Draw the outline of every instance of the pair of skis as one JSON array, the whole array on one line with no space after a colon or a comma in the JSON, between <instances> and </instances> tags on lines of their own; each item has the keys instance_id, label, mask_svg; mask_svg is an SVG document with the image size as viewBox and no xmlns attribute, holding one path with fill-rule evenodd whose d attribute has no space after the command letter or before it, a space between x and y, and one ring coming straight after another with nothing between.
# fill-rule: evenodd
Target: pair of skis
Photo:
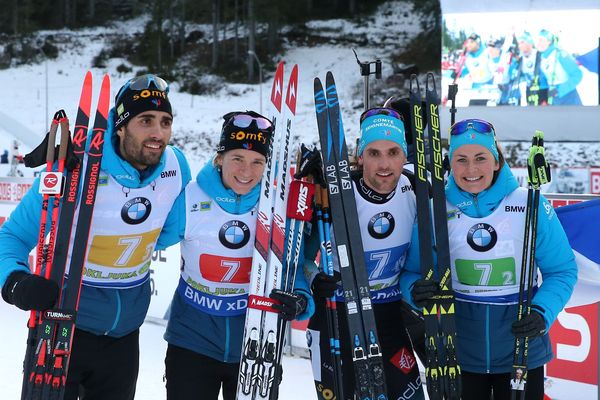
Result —
<instances>
[{"instance_id":1,"label":"pair of skis","mask_svg":"<svg viewBox=\"0 0 600 400\"><path fill-rule=\"evenodd\" d=\"M426 79L426 101L428 121L429 158L426 153L424 114L422 108L422 97L417 76L412 74L410 81L410 103L413 132L413 143L415 151L415 184L419 245L422 275L423 279L439 280L439 292L423 308L425 327L426 352L425 369L427 391L431 400L459 400L461 395L461 372L456 355L456 334L449 247L443 161L441 150L441 140L438 108L439 102L433 74L429 73ZM428 171L430 171L433 202L434 232L438 266L436 275L433 261L431 227L431 218L429 196ZM444 356L441 360L441 348Z\"/></svg>"},{"instance_id":2,"label":"pair of skis","mask_svg":"<svg viewBox=\"0 0 600 400\"><path fill-rule=\"evenodd\" d=\"M356 394L359 400L386 400L387 395L381 350L372 307L361 236L356 227L358 220L354 191L350 175L350 167L336 86L332 72L327 72L325 90L319 78L314 79L314 97L319 135L327 185L336 252L337 252L343 284L348 324L347 328L351 339L351 353L353 362ZM340 386L341 380L336 376L337 385ZM339 391L336 398L342 398Z\"/></svg>"},{"instance_id":3,"label":"pair of skis","mask_svg":"<svg viewBox=\"0 0 600 400\"><path fill-rule=\"evenodd\" d=\"M522 259L518 303L518 311L517 320L519 321L531 313L531 304L533 292L534 276L536 272L535 259L538 213L541 185L549 183L551 178L549 166L545 159L544 145L543 140L544 136L543 132L538 130L534 135L528 159L528 191L525 218L524 240L522 252ZM511 380L511 400L524 400L527 382L528 337L516 337L515 342ZM525 278L527 278L527 286L525 286Z\"/></svg>"},{"instance_id":4,"label":"pair of skis","mask_svg":"<svg viewBox=\"0 0 600 400\"><path fill-rule=\"evenodd\" d=\"M64 173L69 135L66 115L61 111L55 115L49 134L46 172L41 175L40 182L43 198L35 273L55 281L61 289L55 309L42 311L32 311L28 326L29 330L24 367L24 373L21 400L61 400L64 395L83 271L97 187L110 100L110 81L107 74L103 79L93 128L90 139L88 129L92 98L92 76L89 71L85 76L76 119L75 132L72 140L74 153L77 158L77 164L67 175L64 191L52 189L62 186L62 174ZM62 126L57 167L54 171L54 143L58 125ZM47 225L48 207L51 196L53 206L49 229ZM76 220L77 226L73 238L71 232ZM46 241L46 230L50 233Z\"/></svg>"},{"instance_id":5,"label":"pair of skis","mask_svg":"<svg viewBox=\"0 0 600 400\"><path fill-rule=\"evenodd\" d=\"M272 307L274 301L268 297L273 289L289 289L294 278L285 278L288 287L282 285L282 278L286 261L286 243L293 246L295 242L293 238L286 241L286 208L288 197L288 181L290 177L289 152L292 129L295 115L297 91L298 71L297 64L293 67L288 83L284 103L283 97L284 63L279 62L272 88L271 99L272 113L270 117L275 127L274 135L270 143L268 160L262 177L256 229L256 235L250 280L248 306L244 331L237 395L237 399L265 399L276 398L280 374L281 350L285 325Z\"/></svg>"},{"instance_id":6,"label":"pair of skis","mask_svg":"<svg viewBox=\"0 0 600 400\"><path fill-rule=\"evenodd\" d=\"M335 398L344 399L343 384L341 364L341 354L339 324L337 309L337 297L335 292L332 297L326 299L326 315L327 329L329 334L330 360L330 364L333 370L334 381L333 394L329 393L330 397L324 392L323 394L325 398ZM330 234L331 224L328 191L326 186L318 186L315 197L315 209L317 220L317 226L320 243L320 269L330 276L334 276L334 267L332 253L332 246Z\"/></svg>"}]
</instances>

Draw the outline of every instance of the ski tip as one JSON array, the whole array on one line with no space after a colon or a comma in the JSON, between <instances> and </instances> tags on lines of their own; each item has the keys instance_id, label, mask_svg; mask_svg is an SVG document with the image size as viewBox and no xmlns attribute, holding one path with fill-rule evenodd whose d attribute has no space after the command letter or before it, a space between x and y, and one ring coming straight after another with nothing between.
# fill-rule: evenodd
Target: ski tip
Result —
<instances>
[{"instance_id":1,"label":"ski tip","mask_svg":"<svg viewBox=\"0 0 600 400\"><path fill-rule=\"evenodd\" d=\"M93 84L93 80L91 71L87 71L87 72L84 78L84 82L82 87L79 106L79 109L89 118L91 108Z\"/></svg>"},{"instance_id":2,"label":"ski tip","mask_svg":"<svg viewBox=\"0 0 600 400\"><path fill-rule=\"evenodd\" d=\"M276 108L278 112L281 112L282 99L283 93L284 64L284 61L280 61L277 68L272 88L271 97L271 102Z\"/></svg>"},{"instance_id":3,"label":"ski tip","mask_svg":"<svg viewBox=\"0 0 600 400\"><path fill-rule=\"evenodd\" d=\"M98 102L98 112L105 118L107 119L110 102L110 76L106 73L103 78L102 83L101 90Z\"/></svg>"},{"instance_id":4,"label":"ski tip","mask_svg":"<svg viewBox=\"0 0 600 400\"><path fill-rule=\"evenodd\" d=\"M426 90L429 91L435 91L436 89L435 77L433 73L429 72L426 77Z\"/></svg>"},{"instance_id":5,"label":"ski tip","mask_svg":"<svg viewBox=\"0 0 600 400\"><path fill-rule=\"evenodd\" d=\"M315 89L319 88L320 89L322 88L322 84L320 79L319 77L315 77L313 81L314 83L314 87Z\"/></svg>"},{"instance_id":6,"label":"ski tip","mask_svg":"<svg viewBox=\"0 0 600 400\"><path fill-rule=\"evenodd\" d=\"M418 79L418 76L415 74L411 74L410 78L410 82L409 91L411 92L415 92L420 94L420 87Z\"/></svg>"},{"instance_id":7,"label":"ski tip","mask_svg":"<svg viewBox=\"0 0 600 400\"><path fill-rule=\"evenodd\" d=\"M296 111L297 92L298 86L298 66L299 65L295 64L292 70L288 83L286 94L286 104L291 112L295 115Z\"/></svg>"},{"instance_id":8,"label":"ski tip","mask_svg":"<svg viewBox=\"0 0 600 400\"><path fill-rule=\"evenodd\" d=\"M327 71L326 76L326 84L328 88L333 85L335 85L335 80L332 72L331 71Z\"/></svg>"}]
</instances>

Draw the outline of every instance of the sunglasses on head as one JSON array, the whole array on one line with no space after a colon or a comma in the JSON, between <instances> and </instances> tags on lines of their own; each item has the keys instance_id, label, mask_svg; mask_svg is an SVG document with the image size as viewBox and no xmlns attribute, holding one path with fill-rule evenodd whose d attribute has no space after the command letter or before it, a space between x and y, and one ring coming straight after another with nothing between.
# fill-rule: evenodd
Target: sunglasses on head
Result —
<instances>
[{"instance_id":1,"label":"sunglasses on head","mask_svg":"<svg viewBox=\"0 0 600 400\"><path fill-rule=\"evenodd\" d=\"M386 115L391 116L400 120L403 121L403 118L401 114L395 110L391 108L384 107L380 107L378 108L374 108L367 110L361 114L360 120L360 124L361 123L366 119L372 116L381 115Z\"/></svg>"},{"instance_id":2,"label":"sunglasses on head","mask_svg":"<svg viewBox=\"0 0 600 400\"><path fill-rule=\"evenodd\" d=\"M462 134L470 130L474 130L479 133L489 135L495 136L495 130L492 124L486 121L477 119L466 119L468 120L463 120L456 123L450 128L450 135L454 136Z\"/></svg>"},{"instance_id":3,"label":"sunglasses on head","mask_svg":"<svg viewBox=\"0 0 600 400\"><path fill-rule=\"evenodd\" d=\"M152 85L157 89L161 91L169 92L169 87L167 82L163 79L156 75L150 74L146 74L144 75L138 76L128 81L119 92L117 96L117 101L125 90L129 88L133 90L139 90L150 89L151 85Z\"/></svg>"},{"instance_id":4,"label":"sunglasses on head","mask_svg":"<svg viewBox=\"0 0 600 400\"><path fill-rule=\"evenodd\" d=\"M240 113L232 116L229 120L230 123L239 128L247 128L251 125L253 121L256 123L258 129L263 130L268 130L273 128L271 121L264 117L260 116L254 116L244 113Z\"/></svg>"}]
</instances>

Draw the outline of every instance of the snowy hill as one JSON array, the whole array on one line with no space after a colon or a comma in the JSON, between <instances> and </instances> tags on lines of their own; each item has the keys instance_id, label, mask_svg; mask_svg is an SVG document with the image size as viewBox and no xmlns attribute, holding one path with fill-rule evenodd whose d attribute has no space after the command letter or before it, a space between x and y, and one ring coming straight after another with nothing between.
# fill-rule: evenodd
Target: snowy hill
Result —
<instances>
[{"instance_id":1,"label":"snowy hill","mask_svg":"<svg viewBox=\"0 0 600 400\"><path fill-rule=\"evenodd\" d=\"M313 21L305 25L306 32L318 46L311 46L296 37L286 41L285 54L272 54L272 61L283 59L288 63L287 74L295 62L300 68L296 128L294 132L295 140L309 144L317 144L312 87L313 78L320 75L323 80L326 70L332 70L336 78L349 144L353 143L358 133L358 117L362 109L363 81L350 46L354 45L362 61L380 58L383 62L383 82L371 80L375 92L389 81L393 73L389 56L403 48L421 30L420 22L410 10L408 3L399 0L386 2L371 16L358 21L336 20ZM29 137L28 141L22 140L21 152L26 153L46 132L50 117L58 108L64 108L69 116L74 117L82 79L93 60L105 46L116 40L125 32L131 35L142 32L149 17L141 16L133 20L113 23L110 27L78 30L42 31L39 36L53 35L59 45L59 55L57 59L34 65L27 65L0 71L0 78L6 95L0 97L0 109L28 130L8 123L6 118L0 118L0 150L11 149L13 136ZM212 95L193 95L181 92L178 82L171 83L170 98L175 112L173 142L184 150L192 166L193 174L213 155L222 122L221 116L232 110L259 109L260 85L226 84L219 78L207 75L201 78L220 87ZM600 158L600 143L577 144L568 144L570 151L553 150L550 144L548 152L560 165L579 166L598 165ZM141 67L132 66L135 72L123 74L117 72L117 65L128 64L123 58L108 59L105 69L92 68L96 84L96 94L102 74L108 72L111 76L113 97L121 85ZM273 77L268 74L262 86L263 110L265 114ZM457 118L465 118L467 109L459 109ZM396 87L392 93L406 93L404 87ZM208 30L208 26L194 28Z\"/></svg>"},{"instance_id":2,"label":"snowy hill","mask_svg":"<svg viewBox=\"0 0 600 400\"><path fill-rule=\"evenodd\" d=\"M384 80L393 73L387 55L402 46L420 31L419 21L407 11L407 2L391 1L382 5L374 15L359 22L340 20L315 21L306 25L311 34L319 36L321 45L313 47L288 43L285 55L272 54L273 61L284 59L287 63L287 75L295 62L299 65L298 114L294 135L297 141L317 143L312 86L313 77L320 75L324 79L325 72L330 69L336 77L347 133L352 142L358 132L357 120L362 106L362 78L350 47L335 44L340 36L355 38L354 43L368 43L368 46L356 46L357 51L362 60L382 59ZM147 18L143 16L133 20L114 23L111 27L87 29L77 31L41 32L40 36L53 34L55 38L62 38L58 58L42 64L24 66L0 71L0 80L7 95L0 97L0 108L40 137L46 132L50 117L58 108L64 108L70 117L74 118L82 80L93 59L108 42L117 39L124 31L133 34L143 31ZM178 82L172 82L169 96L174 110L174 123L173 142L183 148L192 165L193 173L214 154L214 148L219 135L222 122L221 116L232 110L259 109L260 85L234 84L223 85L218 79L212 80L223 87L210 95L192 95L180 92ZM108 72L111 77L113 98L117 91L134 73L120 74L115 69L126 60L112 58L104 70L91 68L94 75L96 95L102 74ZM10 147L10 129L0 121L0 150ZM273 76L268 76L262 86L263 110L265 114ZM47 71L48 102L46 110L46 67ZM20 151L27 152L30 146L24 145Z\"/></svg>"}]
</instances>

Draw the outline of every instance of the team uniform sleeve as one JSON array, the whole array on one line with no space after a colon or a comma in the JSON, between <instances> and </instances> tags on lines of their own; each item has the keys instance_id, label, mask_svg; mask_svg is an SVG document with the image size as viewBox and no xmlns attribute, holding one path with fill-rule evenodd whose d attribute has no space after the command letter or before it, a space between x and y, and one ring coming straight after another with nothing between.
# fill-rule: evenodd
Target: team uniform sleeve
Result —
<instances>
[{"instance_id":1,"label":"team uniform sleeve","mask_svg":"<svg viewBox=\"0 0 600 400\"><path fill-rule=\"evenodd\" d=\"M178 160L180 168L182 180L182 188L171 209L168 215L162 230L157 241L156 250L162 250L181 241L184 237L186 223L185 212L185 189L187 185L191 180L191 173L188 163L183 154L178 148L172 148Z\"/></svg>"},{"instance_id":2,"label":"team uniform sleeve","mask_svg":"<svg viewBox=\"0 0 600 400\"><path fill-rule=\"evenodd\" d=\"M185 191L182 191L176 199L170 211L164 224L156 244L155 250L163 250L183 240L185 232L186 222L185 211L186 207L185 202Z\"/></svg>"},{"instance_id":3,"label":"team uniform sleeve","mask_svg":"<svg viewBox=\"0 0 600 400\"><path fill-rule=\"evenodd\" d=\"M407 252L406 260L400 275L399 285L404 300L414 308L419 309L412 301L411 291L412 287L417 280L421 278L420 254L419 251L418 226L416 222L412 229L412 233L411 242Z\"/></svg>"},{"instance_id":4,"label":"team uniform sleeve","mask_svg":"<svg viewBox=\"0 0 600 400\"><path fill-rule=\"evenodd\" d=\"M538 220L536 244L536 263L542 275L542 282L537 293L534 297L532 303L536 310L541 312L545 320L547 329L551 326L558 314L564 307L572 294L577 278L577 267L574 255L564 231L553 208L544 197L540 195L540 205L538 211Z\"/></svg>"},{"instance_id":5,"label":"team uniform sleeve","mask_svg":"<svg viewBox=\"0 0 600 400\"><path fill-rule=\"evenodd\" d=\"M37 178L30 189L23 198L12 213L9 218L2 226L0 230L0 287L4 285L8 277L12 272L19 271L30 272L28 261L30 251L37 245L41 214L42 196L38 193L39 187L39 178ZM50 204L47 223L51 222L52 204Z\"/></svg>"},{"instance_id":6,"label":"team uniform sleeve","mask_svg":"<svg viewBox=\"0 0 600 400\"><path fill-rule=\"evenodd\" d=\"M562 66L569 77L567 81L561 84L556 87L558 96L562 97L576 89L577 85L581 82L583 74L578 65L573 57L563 50L558 52L558 61Z\"/></svg>"},{"instance_id":7,"label":"team uniform sleeve","mask_svg":"<svg viewBox=\"0 0 600 400\"><path fill-rule=\"evenodd\" d=\"M305 233L304 249L303 254L304 258L303 269L305 280L310 287L314 278L319 273L319 269L316 263L316 259L320 246L320 241L317 228L316 213L313 213L313 219L310 231Z\"/></svg>"}]
</instances>

